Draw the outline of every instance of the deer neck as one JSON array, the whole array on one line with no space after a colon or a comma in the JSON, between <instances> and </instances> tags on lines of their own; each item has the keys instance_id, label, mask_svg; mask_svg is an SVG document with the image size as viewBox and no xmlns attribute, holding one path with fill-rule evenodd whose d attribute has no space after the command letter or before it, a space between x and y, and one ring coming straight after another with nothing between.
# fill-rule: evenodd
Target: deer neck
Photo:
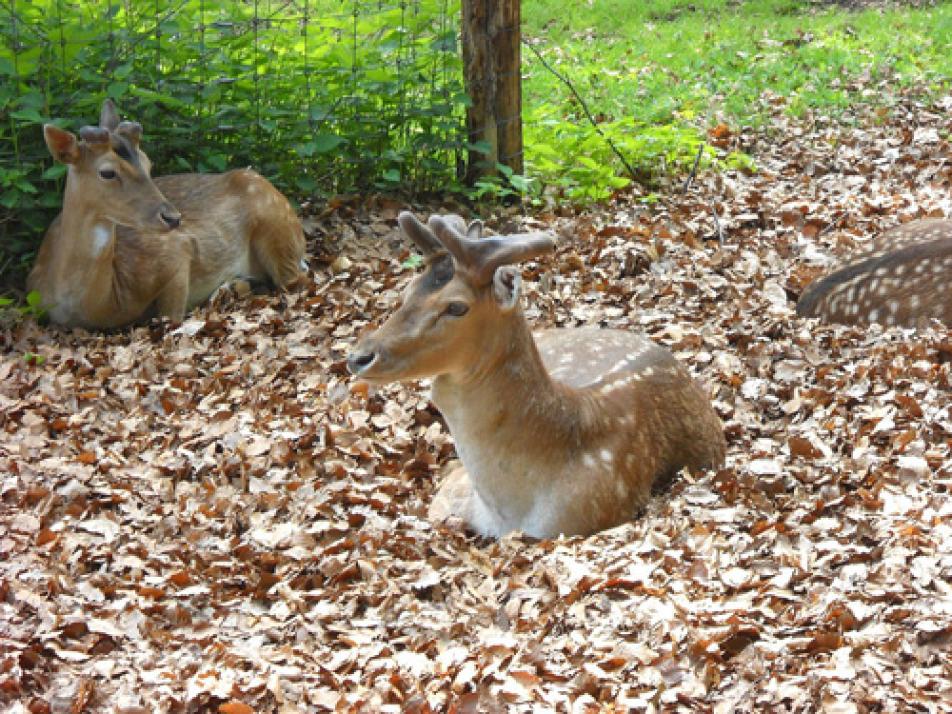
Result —
<instances>
[{"instance_id":1,"label":"deer neck","mask_svg":"<svg viewBox=\"0 0 952 714\"><path fill-rule=\"evenodd\" d=\"M64 202L56 234L50 236L56 243L51 253L49 289L45 297L51 304L50 313L54 320L61 322L82 322L82 316L99 311L110 304L113 296L116 223L103 213L91 210L82 202L73 168L70 166L64 198Z\"/></svg>"},{"instance_id":2,"label":"deer neck","mask_svg":"<svg viewBox=\"0 0 952 714\"><path fill-rule=\"evenodd\" d=\"M440 375L433 380L433 395L435 402L448 418L461 409L468 414L471 404L497 404L514 401L516 396L532 396L551 391L552 383L544 367L527 322L521 313L517 310L508 316L508 321L484 337L489 343L481 343L479 358L464 371Z\"/></svg>"},{"instance_id":3,"label":"deer neck","mask_svg":"<svg viewBox=\"0 0 952 714\"><path fill-rule=\"evenodd\" d=\"M499 510L521 509L520 502L530 498L534 482L547 463L562 465L569 451L577 449L584 409L582 396L574 390L555 384L546 371L528 325L519 311L514 311L506 325L502 325L487 337L496 344L481 346L486 356L465 373L441 375L434 380L432 398L444 417L454 438L458 452L477 492L492 507L494 501Z\"/></svg>"},{"instance_id":4,"label":"deer neck","mask_svg":"<svg viewBox=\"0 0 952 714\"><path fill-rule=\"evenodd\" d=\"M70 167L67 179L60 229L60 245L57 254L72 273L90 269L97 263L110 262L113 256L117 224L101 211L92 210L82 200L81 194L77 187L78 180L74 174L74 169Z\"/></svg>"}]
</instances>

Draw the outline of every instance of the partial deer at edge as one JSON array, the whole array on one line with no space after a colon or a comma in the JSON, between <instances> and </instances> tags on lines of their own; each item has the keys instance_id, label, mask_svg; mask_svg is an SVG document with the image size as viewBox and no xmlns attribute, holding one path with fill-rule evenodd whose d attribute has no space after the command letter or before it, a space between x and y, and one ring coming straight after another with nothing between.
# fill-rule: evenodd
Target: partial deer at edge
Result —
<instances>
[{"instance_id":1,"label":"partial deer at edge","mask_svg":"<svg viewBox=\"0 0 952 714\"><path fill-rule=\"evenodd\" d=\"M810 284L798 301L797 312L801 317L818 317L827 322L858 325L877 323L887 326L916 327L936 318L952 328L952 220L927 219L914 221L886 232L875 241L872 249L852 259L840 268Z\"/></svg>"},{"instance_id":2,"label":"partial deer at edge","mask_svg":"<svg viewBox=\"0 0 952 714\"><path fill-rule=\"evenodd\" d=\"M349 370L360 378L377 383L433 377L432 399L446 419L463 465L446 477L429 510L434 521L457 515L478 533L498 537L516 529L537 537L592 533L630 520L648 500L653 483L686 467L697 469L722 465L726 451L722 426L707 397L669 351L643 337L625 331L593 328L543 330L535 340L520 307L521 274L511 265L552 251L555 243L543 233L479 239L480 223L466 227L458 216L431 216L427 226L405 211L398 222L426 257L426 271L411 282L402 304L379 330L362 339L348 359Z\"/></svg>"},{"instance_id":3,"label":"partial deer at edge","mask_svg":"<svg viewBox=\"0 0 952 714\"><path fill-rule=\"evenodd\" d=\"M68 165L63 209L47 231L27 283L28 289L38 291L52 321L67 326L106 329L122 326L154 314L180 321L187 310L206 300L219 287L238 278L270 282L282 288L301 276L305 244L302 226L287 199L264 178L248 168L220 174L187 174L150 178L151 163L139 145L142 127L136 122L120 121L112 101L103 104L99 127L82 127L78 136L50 124L44 126L44 138L54 158Z\"/></svg>"}]
</instances>

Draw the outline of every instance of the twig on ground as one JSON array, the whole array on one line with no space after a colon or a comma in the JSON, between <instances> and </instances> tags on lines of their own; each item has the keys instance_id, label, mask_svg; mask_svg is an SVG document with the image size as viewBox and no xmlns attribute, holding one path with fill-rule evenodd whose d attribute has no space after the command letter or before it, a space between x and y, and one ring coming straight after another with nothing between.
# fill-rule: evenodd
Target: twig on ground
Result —
<instances>
[{"instance_id":1,"label":"twig on ground","mask_svg":"<svg viewBox=\"0 0 952 714\"><path fill-rule=\"evenodd\" d=\"M682 189L682 193L686 193L696 176L700 161L702 156L705 143L701 142L691 170Z\"/></svg>"},{"instance_id":2,"label":"twig on ground","mask_svg":"<svg viewBox=\"0 0 952 714\"><path fill-rule=\"evenodd\" d=\"M816 238L820 238L827 233L835 229L838 223L845 213L842 211L836 211L831 218L817 233Z\"/></svg>"},{"instance_id":3,"label":"twig on ground","mask_svg":"<svg viewBox=\"0 0 952 714\"><path fill-rule=\"evenodd\" d=\"M635 171L614 143L601 129L596 122L586 103L569 79L555 69L543 58L541 54L533 45L523 38L523 42L533 53L545 68L566 85L578 101L589 121L595 130L605 141L619 160L622 162L632 180L638 181L638 177Z\"/></svg>"},{"instance_id":4,"label":"twig on ground","mask_svg":"<svg viewBox=\"0 0 952 714\"><path fill-rule=\"evenodd\" d=\"M723 247L725 243L725 238L723 229L719 220L717 208L713 200L711 203L711 208L718 237L720 247Z\"/></svg>"}]
</instances>

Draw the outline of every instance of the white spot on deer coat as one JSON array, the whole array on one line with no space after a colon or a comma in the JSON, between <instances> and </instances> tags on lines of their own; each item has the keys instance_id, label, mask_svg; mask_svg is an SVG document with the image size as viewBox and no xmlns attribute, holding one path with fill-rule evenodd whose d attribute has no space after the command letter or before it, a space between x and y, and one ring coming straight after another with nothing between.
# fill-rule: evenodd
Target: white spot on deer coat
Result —
<instances>
[{"instance_id":1,"label":"white spot on deer coat","mask_svg":"<svg viewBox=\"0 0 952 714\"><path fill-rule=\"evenodd\" d=\"M104 224L95 224L92 230L92 238L91 249L94 257L100 256L110 245L112 238L112 231L110 227Z\"/></svg>"}]
</instances>

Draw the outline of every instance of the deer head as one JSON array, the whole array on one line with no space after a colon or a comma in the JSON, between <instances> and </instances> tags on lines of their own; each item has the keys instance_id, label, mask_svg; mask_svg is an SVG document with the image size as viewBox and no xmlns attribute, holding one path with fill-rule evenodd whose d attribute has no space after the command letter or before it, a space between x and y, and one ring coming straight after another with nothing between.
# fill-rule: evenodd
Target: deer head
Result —
<instances>
[{"instance_id":1,"label":"deer head","mask_svg":"<svg viewBox=\"0 0 952 714\"><path fill-rule=\"evenodd\" d=\"M363 339L348 358L348 367L353 374L370 381L382 382L406 380L463 372L473 368L474 362L493 352L486 347L494 339L505 338L506 331L498 325L512 315L520 317L521 274L512 264L531 259L554 250L553 240L545 234L531 233L500 237L480 238L482 223L473 221L467 228L459 216L431 216L426 226L411 213L403 212L398 219L399 225L424 255L427 269L407 287L402 306L393 313L380 329Z\"/></svg>"},{"instance_id":2,"label":"deer head","mask_svg":"<svg viewBox=\"0 0 952 714\"><path fill-rule=\"evenodd\" d=\"M104 218L117 224L145 230L172 230L180 224L181 216L155 185L150 175L151 163L139 146L142 128L137 122L120 121L113 101L107 99L103 105L98 127L85 126L80 129L79 136L50 124L44 124L44 138L53 157L69 166L66 201L74 201L81 212Z\"/></svg>"}]
</instances>

